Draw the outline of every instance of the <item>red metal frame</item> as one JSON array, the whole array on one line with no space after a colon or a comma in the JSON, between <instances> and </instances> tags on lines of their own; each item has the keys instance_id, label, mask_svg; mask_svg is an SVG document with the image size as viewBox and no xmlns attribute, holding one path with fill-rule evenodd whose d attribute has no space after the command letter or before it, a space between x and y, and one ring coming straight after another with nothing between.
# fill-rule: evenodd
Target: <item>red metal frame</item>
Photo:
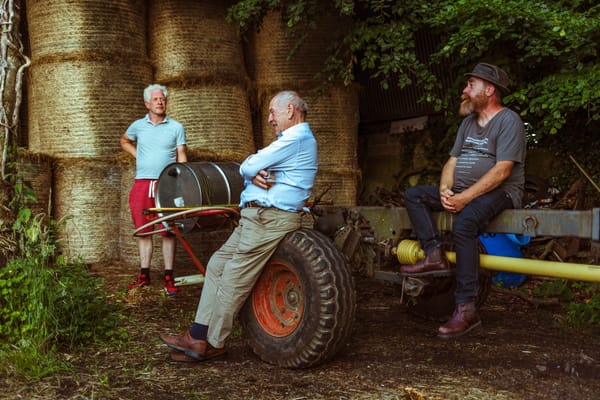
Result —
<instances>
[{"instance_id":1,"label":"red metal frame","mask_svg":"<svg viewBox=\"0 0 600 400\"><path fill-rule=\"evenodd\" d=\"M134 236L138 237L151 235L167 231L172 232L181 243L183 247L192 260L195 266L202 275L205 275L205 269L193 252L189 243L185 238L181 230L178 226L176 222L181 219L219 215L223 215L232 218L239 215L239 210L237 206L201 206L203 207L185 208L152 208L144 211L148 213L153 213L158 216L151 221L138 228L134 231ZM154 230L147 232L140 232L150 227ZM157 228L161 223L165 227ZM160 215L166 213L168 215Z\"/></svg>"}]
</instances>

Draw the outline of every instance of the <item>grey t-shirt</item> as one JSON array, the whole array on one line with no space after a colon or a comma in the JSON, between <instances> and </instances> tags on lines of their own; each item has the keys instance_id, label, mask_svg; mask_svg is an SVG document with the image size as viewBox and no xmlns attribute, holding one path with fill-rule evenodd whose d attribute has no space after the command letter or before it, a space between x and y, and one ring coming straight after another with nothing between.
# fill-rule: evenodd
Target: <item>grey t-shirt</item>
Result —
<instances>
[{"instance_id":1,"label":"grey t-shirt","mask_svg":"<svg viewBox=\"0 0 600 400\"><path fill-rule=\"evenodd\" d=\"M526 153L526 139L523 124L518 114L507 108L500 110L482 129L477 122L477 114L472 114L465 118L460 125L454 145L450 152L450 156L457 157L457 164L455 170L453 191L458 193L473 185L478 180L499 161L515 161L510 176L499 186L509 194L515 208L520 208L523 199L525 175L524 168Z\"/></svg>"}]
</instances>

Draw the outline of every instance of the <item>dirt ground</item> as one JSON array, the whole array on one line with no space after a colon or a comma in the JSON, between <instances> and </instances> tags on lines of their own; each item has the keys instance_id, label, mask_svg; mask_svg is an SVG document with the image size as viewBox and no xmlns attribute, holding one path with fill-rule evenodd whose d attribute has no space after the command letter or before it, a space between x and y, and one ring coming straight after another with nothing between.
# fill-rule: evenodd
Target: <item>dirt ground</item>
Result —
<instances>
[{"instance_id":1,"label":"dirt ground","mask_svg":"<svg viewBox=\"0 0 600 400\"><path fill-rule=\"evenodd\" d=\"M438 323L421 319L410 314L400 301L400 288L388 283L357 277L358 309L354 333L349 343L332 361L312 369L291 370L275 367L259 360L244 342L239 326L228 342L228 354L222 359L199 363L178 363L168 360L168 351L158 338L158 333L178 333L188 327L194 314L200 290L199 286L185 286L177 296L166 298L157 285L129 295L123 289L137 272L120 264L94 267L116 289L113 299L125 305L128 318L122 322L132 338L129 346L118 351L106 349L63 355L75 365L74 371L27 385L0 380L0 394L3 399L134 399L161 400L186 399L409 399L581 399L600 399L600 338L598 332L571 331L561 326L562 311L556 306L538 306L505 292L493 290L481 311L483 328L457 340L443 341L434 336ZM196 270L180 268L179 275L193 274ZM152 271L158 277L159 271Z\"/></svg>"}]
</instances>

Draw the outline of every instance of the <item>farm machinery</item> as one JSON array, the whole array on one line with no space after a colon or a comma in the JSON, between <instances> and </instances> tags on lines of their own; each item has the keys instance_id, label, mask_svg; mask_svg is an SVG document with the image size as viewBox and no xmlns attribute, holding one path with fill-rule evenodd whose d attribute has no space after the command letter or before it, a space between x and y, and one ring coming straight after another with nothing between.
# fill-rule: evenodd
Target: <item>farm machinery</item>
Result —
<instances>
[{"instance_id":1,"label":"farm machinery","mask_svg":"<svg viewBox=\"0 0 600 400\"><path fill-rule=\"evenodd\" d=\"M400 286L403 300L409 311L424 318L442 320L450 316L454 308L455 279L451 270L446 276L421 278L403 276L398 269L401 264L413 264L425 255L412 236L412 226L404 207L374 207L366 206L344 207L313 204L308 213L313 225L288 234L268 262L239 315L248 344L261 359L276 365L289 368L305 368L320 364L330 359L343 347L352 334L357 304L354 279L357 274L381 281L391 282ZM479 274L480 289L476 302L480 307L488 296L494 271L560 278L579 281L600 282L600 267L597 254L600 247L600 208L582 211L539 209L506 210L494 219L481 239L481 270ZM175 163L166 167L159 179L157 190L156 222L175 233L194 261L201 274L176 278L176 285L203 283L203 269L185 239L185 233L200 226L205 218L225 218L235 220L242 183L237 172L238 163ZM529 238L544 237L569 237L589 240L596 255L592 265L530 259L514 256L500 248L489 245L496 235L510 235ZM449 237L453 221L453 214L442 212L434 214L439 231ZM451 262L455 261L454 252L448 251L446 255Z\"/></svg>"}]
</instances>

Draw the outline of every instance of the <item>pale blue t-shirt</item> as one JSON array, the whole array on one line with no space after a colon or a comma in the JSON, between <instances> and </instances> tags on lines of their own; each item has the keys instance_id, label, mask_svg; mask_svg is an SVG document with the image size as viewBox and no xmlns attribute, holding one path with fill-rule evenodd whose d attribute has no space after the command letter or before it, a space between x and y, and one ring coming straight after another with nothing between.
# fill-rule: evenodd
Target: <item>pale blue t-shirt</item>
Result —
<instances>
[{"instance_id":1,"label":"pale blue t-shirt","mask_svg":"<svg viewBox=\"0 0 600 400\"><path fill-rule=\"evenodd\" d=\"M136 179L157 179L164 168L171 163L175 162L177 158L177 147L186 144L185 130L182 124L175 120L171 119L167 116L161 123L155 125L150 121L148 113L144 118L135 121L130 125L126 131L126 136L131 140L136 142Z\"/></svg>"},{"instance_id":2,"label":"pale blue t-shirt","mask_svg":"<svg viewBox=\"0 0 600 400\"><path fill-rule=\"evenodd\" d=\"M282 132L277 140L246 159L240 166L240 172L244 179L245 188L241 195L241 206L250 201L255 201L266 207L275 207L282 210L294 212L302 209L311 193L318 167L317 144L308 123L304 122L293 126ZM267 190L261 188L253 184L252 180L260 170L265 170L274 176L275 184Z\"/></svg>"}]
</instances>

